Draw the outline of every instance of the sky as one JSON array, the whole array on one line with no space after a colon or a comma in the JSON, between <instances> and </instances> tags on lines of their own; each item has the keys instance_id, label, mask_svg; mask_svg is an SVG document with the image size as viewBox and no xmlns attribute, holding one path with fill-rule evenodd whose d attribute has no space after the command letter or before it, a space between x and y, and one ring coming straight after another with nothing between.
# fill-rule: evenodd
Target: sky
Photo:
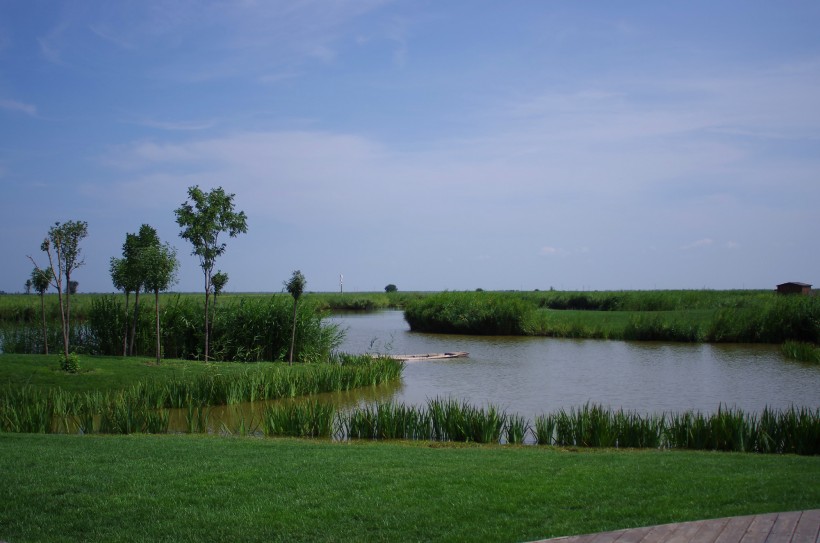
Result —
<instances>
[{"instance_id":1,"label":"sky","mask_svg":"<svg viewBox=\"0 0 820 543\"><path fill-rule=\"evenodd\" d=\"M816 0L775 2L748 0L673 2L421 0L117 0L4 0L0 5L0 291L20 292L34 265L48 264L40 244L55 221L84 220L90 233L81 245L85 264L73 274L81 292L113 292L108 262L121 254L124 237L148 223L177 250L181 265L175 291L201 291L204 275L175 221L174 210L187 201L187 187L224 188L247 217L248 233L225 239L228 248L215 266L228 274L227 292L278 292L296 268L304 272L308 291L339 291L341 274L345 291L379 291L392 282L401 290L580 290L772 288L785 281L820 282L820 4Z\"/></svg>"}]
</instances>

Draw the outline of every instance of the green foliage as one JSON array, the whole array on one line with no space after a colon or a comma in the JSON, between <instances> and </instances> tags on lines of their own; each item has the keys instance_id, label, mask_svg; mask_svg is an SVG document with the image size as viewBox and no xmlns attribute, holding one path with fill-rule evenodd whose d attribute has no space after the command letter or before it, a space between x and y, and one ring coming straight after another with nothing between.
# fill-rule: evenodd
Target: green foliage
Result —
<instances>
[{"instance_id":1,"label":"green foliage","mask_svg":"<svg viewBox=\"0 0 820 543\"><path fill-rule=\"evenodd\" d=\"M42 269L38 268L34 268L32 271L30 280L33 288L38 294L42 295L46 293L50 285L53 272L51 268Z\"/></svg>"},{"instance_id":2,"label":"green foliage","mask_svg":"<svg viewBox=\"0 0 820 543\"><path fill-rule=\"evenodd\" d=\"M304 402L291 402L269 406L263 414L262 427L265 436L308 437L331 437L335 410L334 404L328 403L321 403L317 401L306 401Z\"/></svg>"},{"instance_id":3,"label":"green foliage","mask_svg":"<svg viewBox=\"0 0 820 543\"><path fill-rule=\"evenodd\" d=\"M180 236L190 242L193 247L192 254L198 256L205 278L204 333L204 359L209 361L210 353L209 295L212 289L213 271L216 259L224 253L227 244L219 242L219 234L226 233L230 237L235 237L239 234L247 232L246 213L234 211L233 194L228 194L220 187L204 193L197 185L188 188L188 195L193 205L187 201L175 210L178 225L182 228Z\"/></svg>"},{"instance_id":4,"label":"green foliage","mask_svg":"<svg viewBox=\"0 0 820 543\"><path fill-rule=\"evenodd\" d=\"M782 346L781 350L786 357L794 360L813 363L817 364L820 363L820 348L814 344L795 341L786 341Z\"/></svg>"},{"instance_id":5,"label":"green foliage","mask_svg":"<svg viewBox=\"0 0 820 543\"><path fill-rule=\"evenodd\" d=\"M291 279L284 283L284 285L288 293L297 301L303 293L306 285L306 279L299 269L293 272Z\"/></svg>"},{"instance_id":6,"label":"green foliage","mask_svg":"<svg viewBox=\"0 0 820 543\"><path fill-rule=\"evenodd\" d=\"M194 205L187 201L175 210L178 225L182 228L181 237L189 241L193 246L192 254L197 255L209 282L216 258L222 255L226 248L225 243L219 243L219 234L225 233L234 238L239 234L247 232L247 220L245 212L235 212L233 201L235 194L226 194L222 187L218 187L209 192L204 192L197 185L188 188L188 196Z\"/></svg>"},{"instance_id":7,"label":"green foliage","mask_svg":"<svg viewBox=\"0 0 820 543\"><path fill-rule=\"evenodd\" d=\"M75 353L69 353L67 356L63 354L60 355L58 360L59 360L60 369L68 373L78 373L80 370L80 361L79 356Z\"/></svg>"},{"instance_id":8,"label":"green foliage","mask_svg":"<svg viewBox=\"0 0 820 543\"><path fill-rule=\"evenodd\" d=\"M397 287L396 285L391 283L391 284L386 285L384 289L386 293L394 293L398 291Z\"/></svg>"},{"instance_id":9,"label":"green foliage","mask_svg":"<svg viewBox=\"0 0 820 543\"><path fill-rule=\"evenodd\" d=\"M229 279L228 274L219 270L218 272L213 275L212 280L212 284L214 295L215 297L223 292L224 287L225 287Z\"/></svg>"},{"instance_id":10,"label":"green foliage","mask_svg":"<svg viewBox=\"0 0 820 543\"><path fill-rule=\"evenodd\" d=\"M536 308L519 298L499 293L480 292L476 293L444 292L408 302L405 308L405 318L413 331L482 335L523 335L527 333L527 321Z\"/></svg>"}]
</instances>

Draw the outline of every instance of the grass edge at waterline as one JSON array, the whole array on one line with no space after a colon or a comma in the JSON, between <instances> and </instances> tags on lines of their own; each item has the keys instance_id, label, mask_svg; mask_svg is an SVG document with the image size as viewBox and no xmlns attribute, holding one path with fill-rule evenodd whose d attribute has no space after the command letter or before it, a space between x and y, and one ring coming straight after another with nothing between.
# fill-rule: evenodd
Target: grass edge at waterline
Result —
<instances>
[{"instance_id":1,"label":"grass edge at waterline","mask_svg":"<svg viewBox=\"0 0 820 543\"><path fill-rule=\"evenodd\" d=\"M137 382L123 389L70 391L57 387L39 387L32 385L0 384L0 432L48 433L62 431L86 433L162 433L167 430L167 410L171 408L187 409L192 418L195 410L199 411L198 418L203 417L203 407L295 397L378 385L399 379L404 368L403 362L387 358L376 358L366 355L338 355L331 363L293 366L273 365L269 368L252 367L230 373L201 373L188 378L151 379ZM203 428L202 424L189 423L191 427Z\"/></svg>"}]
</instances>

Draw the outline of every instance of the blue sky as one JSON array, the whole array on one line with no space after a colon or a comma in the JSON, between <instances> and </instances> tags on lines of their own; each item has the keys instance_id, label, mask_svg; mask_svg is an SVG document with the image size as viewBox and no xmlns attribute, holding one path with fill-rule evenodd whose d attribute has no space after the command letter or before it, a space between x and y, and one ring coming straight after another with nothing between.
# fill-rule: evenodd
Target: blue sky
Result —
<instances>
[{"instance_id":1,"label":"blue sky","mask_svg":"<svg viewBox=\"0 0 820 543\"><path fill-rule=\"evenodd\" d=\"M5 0L0 13L0 290L20 292L32 266L26 255L45 263L39 244L54 221L86 220L90 234L82 244L86 265L74 274L82 292L112 292L107 262L120 254L125 235L147 222L178 250L182 266L176 290L199 291L203 276L173 217L191 185L225 188L248 217L249 233L232 240L217 267L229 274L231 291L278 291L294 269L303 270L310 290L338 290L341 273L348 291L380 290L390 282L405 290L540 289L767 288L791 280L820 284L820 32L820 2L715 2L381 1L125 0L76 2Z\"/></svg>"}]
</instances>

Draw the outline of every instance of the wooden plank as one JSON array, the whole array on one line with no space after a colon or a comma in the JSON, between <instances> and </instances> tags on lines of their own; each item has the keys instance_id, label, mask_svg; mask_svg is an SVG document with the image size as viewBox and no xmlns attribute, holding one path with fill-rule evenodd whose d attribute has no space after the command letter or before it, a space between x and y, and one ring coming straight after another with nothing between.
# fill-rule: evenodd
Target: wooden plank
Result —
<instances>
[{"instance_id":1,"label":"wooden plank","mask_svg":"<svg viewBox=\"0 0 820 543\"><path fill-rule=\"evenodd\" d=\"M677 523L633 529L563 537L543 541L566 543L762 543L820 543L820 509L815 510L735 517L683 523Z\"/></svg>"},{"instance_id":2,"label":"wooden plank","mask_svg":"<svg viewBox=\"0 0 820 543\"><path fill-rule=\"evenodd\" d=\"M689 543L693 541L705 541L700 539L694 539L700 528L703 523L701 522L689 522L680 524L673 534L663 541L666 543Z\"/></svg>"},{"instance_id":3,"label":"wooden plank","mask_svg":"<svg viewBox=\"0 0 820 543\"><path fill-rule=\"evenodd\" d=\"M622 531L614 541L617 543L641 543L644 539L651 531L653 527L644 527Z\"/></svg>"},{"instance_id":4,"label":"wooden plank","mask_svg":"<svg viewBox=\"0 0 820 543\"><path fill-rule=\"evenodd\" d=\"M651 527L652 528L641 541L641 543L660 543L665 542L667 538L677 530L679 524L675 523L673 524L669 524Z\"/></svg>"},{"instance_id":5,"label":"wooden plank","mask_svg":"<svg viewBox=\"0 0 820 543\"><path fill-rule=\"evenodd\" d=\"M796 512L779 513L766 542L773 543L787 542L791 541L794 532L802 513L798 511Z\"/></svg>"},{"instance_id":6,"label":"wooden plank","mask_svg":"<svg viewBox=\"0 0 820 543\"><path fill-rule=\"evenodd\" d=\"M768 514L764 515L754 516L747 529L746 533L740 541L743 543L765 543L774 525L778 515L776 514Z\"/></svg>"},{"instance_id":7,"label":"wooden plank","mask_svg":"<svg viewBox=\"0 0 820 543\"><path fill-rule=\"evenodd\" d=\"M692 541L699 541L712 543L719 537L731 519L725 518L715 519L699 522L699 529L692 539Z\"/></svg>"},{"instance_id":8,"label":"wooden plank","mask_svg":"<svg viewBox=\"0 0 820 543\"><path fill-rule=\"evenodd\" d=\"M715 540L715 543L739 543L745 534L754 517L752 516L745 516L741 517L734 517L730 518L724 528Z\"/></svg>"},{"instance_id":9,"label":"wooden plank","mask_svg":"<svg viewBox=\"0 0 820 543\"><path fill-rule=\"evenodd\" d=\"M797 543L820 543L820 510L812 510L808 511L803 511L798 522L792 537L792 542Z\"/></svg>"}]
</instances>

